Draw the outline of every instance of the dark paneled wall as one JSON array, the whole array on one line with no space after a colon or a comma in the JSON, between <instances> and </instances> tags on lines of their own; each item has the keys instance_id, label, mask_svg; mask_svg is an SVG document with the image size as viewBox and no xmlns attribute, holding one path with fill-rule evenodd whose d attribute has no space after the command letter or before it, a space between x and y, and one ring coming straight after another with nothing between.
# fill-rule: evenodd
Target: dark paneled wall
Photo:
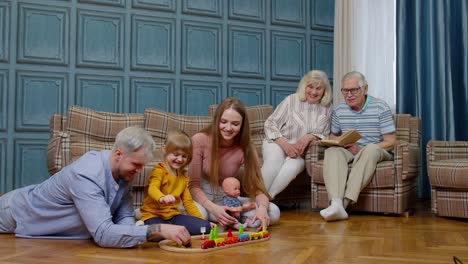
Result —
<instances>
[{"instance_id":1,"label":"dark paneled wall","mask_svg":"<svg viewBox=\"0 0 468 264\"><path fill-rule=\"evenodd\" d=\"M49 118L54 113L64 113L70 105L80 105L101 111L120 112L143 112L145 108L152 107L172 112L196 115L207 115L207 105L217 103L227 96L236 96L248 105L265 104L277 105L286 95L294 92L297 84L304 73L312 69L322 69L333 77L333 37L334 1L329 0L58 0L0 0L0 193L48 178L45 153L48 140Z\"/></svg>"}]
</instances>

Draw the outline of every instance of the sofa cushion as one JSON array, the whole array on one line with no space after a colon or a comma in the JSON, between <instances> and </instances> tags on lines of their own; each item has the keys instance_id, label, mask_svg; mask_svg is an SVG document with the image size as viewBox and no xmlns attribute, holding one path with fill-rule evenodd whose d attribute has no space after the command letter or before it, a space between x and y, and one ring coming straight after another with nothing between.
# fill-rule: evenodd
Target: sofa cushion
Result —
<instances>
[{"instance_id":1,"label":"sofa cushion","mask_svg":"<svg viewBox=\"0 0 468 264\"><path fill-rule=\"evenodd\" d=\"M208 116L195 116L183 115L161 111L156 109L146 109L144 113L144 118L145 120L144 127L153 137L155 141L158 149L162 146L169 130L176 128L180 129L187 133L190 136L194 136L193 135L209 125L210 125L212 118Z\"/></svg>"},{"instance_id":2,"label":"sofa cushion","mask_svg":"<svg viewBox=\"0 0 468 264\"><path fill-rule=\"evenodd\" d=\"M69 110L67 119L68 129L67 129L70 136L70 160L66 164L70 163L90 150L96 150L111 149L114 143L117 133L123 129L130 126L136 126L143 127L144 122L143 118L144 118L143 114L127 114L104 112L100 112L89 109L76 106L72 106Z\"/></svg>"}]
</instances>

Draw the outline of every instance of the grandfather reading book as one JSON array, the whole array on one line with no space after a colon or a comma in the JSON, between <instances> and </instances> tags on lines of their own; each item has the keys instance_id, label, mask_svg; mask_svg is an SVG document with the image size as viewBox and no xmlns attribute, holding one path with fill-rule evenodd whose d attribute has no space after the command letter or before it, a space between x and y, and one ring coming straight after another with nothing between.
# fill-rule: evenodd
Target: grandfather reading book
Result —
<instances>
[{"instance_id":1,"label":"grandfather reading book","mask_svg":"<svg viewBox=\"0 0 468 264\"><path fill-rule=\"evenodd\" d=\"M320 141L321 145L328 146L338 146L342 147L348 144L350 144L354 143L360 139L361 135L355 130L350 130L340 136L338 140L326 139L324 139Z\"/></svg>"}]
</instances>

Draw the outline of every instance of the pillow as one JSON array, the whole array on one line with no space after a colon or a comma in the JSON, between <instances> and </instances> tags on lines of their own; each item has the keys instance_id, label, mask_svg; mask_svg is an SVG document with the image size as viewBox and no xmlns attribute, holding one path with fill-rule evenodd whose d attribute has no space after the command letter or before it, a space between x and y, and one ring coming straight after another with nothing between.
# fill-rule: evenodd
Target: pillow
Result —
<instances>
[{"instance_id":1,"label":"pillow","mask_svg":"<svg viewBox=\"0 0 468 264\"><path fill-rule=\"evenodd\" d=\"M96 150L111 149L114 143L117 133L123 129L130 126L136 126L143 127L144 122L144 118L143 114L128 114L104 112L100 112L90 109L75 106L71 106L68 112L67 122L68 124L68 132L70 135L70 163L90 150Z\"/></svg>"},{"instance_id":2,"label":"pillow","mask_svg":"<svg viewBox=\"0 0 468 264\"><path fill-rule=\"evenodd\" d=\"M212 118L208 116L195 116L183 115L161 111L156 109L146 109L144 113L144 127L153 137L157 145L162 145L167 135L167 133L170 129L177 128L182 130L187 133L190 137L204 128L210 125Z\"/></svg>"}]
</instances>

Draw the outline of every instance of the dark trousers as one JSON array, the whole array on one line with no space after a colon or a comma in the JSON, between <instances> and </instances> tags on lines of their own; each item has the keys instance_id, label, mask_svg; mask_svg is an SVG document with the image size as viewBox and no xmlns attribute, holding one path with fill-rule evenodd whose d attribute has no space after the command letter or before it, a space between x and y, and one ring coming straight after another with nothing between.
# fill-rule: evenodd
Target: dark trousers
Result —
<instances>
[{"instance_id":1,"label":"dark trousers","mask_svg":"<svg viewBox=\"0 0 468 264\"><path fill-rule=\"evenodd\" d=\"M210 232L211 227L209 221L192 216L189 215L179 214L170 219L166 220L164 220L160 218L154 217L156 218L151 218L145 221L145 225L156 224L169 224L185 226L191 235L197 235L201 234L200 228L204 226L206 230L205 235L210 233Z\"/></svg>"}]
</instances>

